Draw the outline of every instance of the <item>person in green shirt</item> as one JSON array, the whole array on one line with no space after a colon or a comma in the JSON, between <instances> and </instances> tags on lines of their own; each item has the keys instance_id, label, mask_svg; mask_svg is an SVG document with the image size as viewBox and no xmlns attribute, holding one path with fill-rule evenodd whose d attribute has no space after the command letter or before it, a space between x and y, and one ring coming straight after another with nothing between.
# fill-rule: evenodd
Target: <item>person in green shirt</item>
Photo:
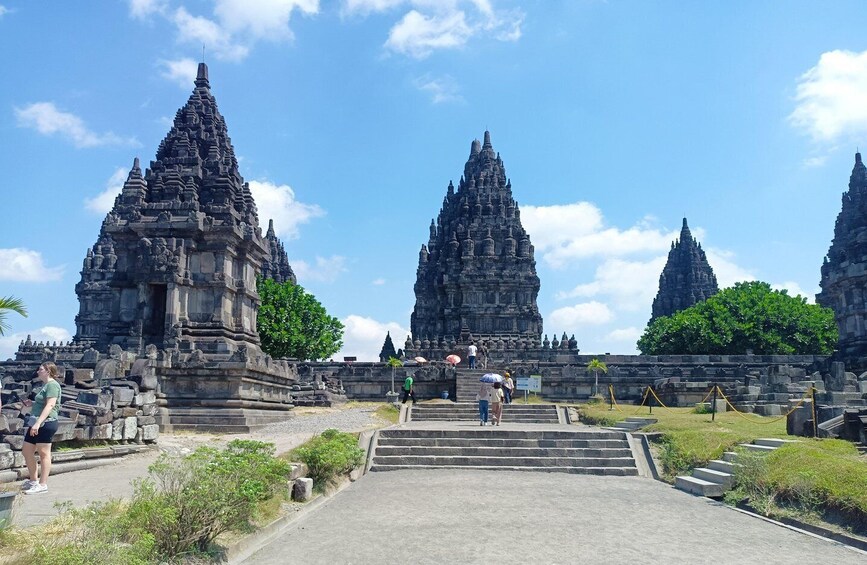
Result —
<instances>
[{"instance_id":1,"label":"person in green shirt","mask_svg":"<svg viewBox=\"0 0 867 565\"><path fill-rule=\"evenodd\" d=\"M411 397L414 404L417 402L416 398L414 395L413 384L413 380L412 376L407 376L404 383L403 388L403 398L402 403L406 403L407 399Z\"/></svg>"},{"instance_id":2,"label":"person in green shirt","mask_svg":"<svg viewBox=\"0 0 867 565\"><path fill-rule=\"evenodd\" d=\"M51 445L52 439L58 428L58 406L61 396L61 388L56 379L59 375L59 370L53 362L44 362L37 371L37 377L43 382L43 386L36 395L34 400L24 400L25 406L32 406L31 414L28 418L29 427L25 430L25 437L22 451L28 470L29 477L22 486L26 495L42 493L48 491L47 482L51 467ZM37 481L37 452L39 456L41 472Z\"/></svg>"}]
</instances>

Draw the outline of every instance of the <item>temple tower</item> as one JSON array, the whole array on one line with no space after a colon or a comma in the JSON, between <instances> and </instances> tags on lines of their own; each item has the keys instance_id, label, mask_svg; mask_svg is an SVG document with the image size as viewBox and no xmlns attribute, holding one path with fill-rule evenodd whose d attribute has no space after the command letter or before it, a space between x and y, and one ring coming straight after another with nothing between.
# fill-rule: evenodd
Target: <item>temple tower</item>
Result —
<instances>
[{"instance_id":1,"label":"temple tower","mask_svg":"<svg viewBox=\"0 0 867 565\"><path fill-rule=\"evenodd\" d=\"M650 323L660 316L667 316L705 300L719 291L716 278L701 246L693 237L689 229L686 218L684 218L680 238L672 243L666 264L660 276L658 293L653 302Z\"/></svg>"},{"instance_id":2,"label":"temple tower","mask_svg":"<svg viewBox=\"0 0 867 565\"><path fill-rule=\"evenodd\" d=\"M256 278L265 263L278 277L292 274L281 245L275 245L272 228L267 239L262 237L257 212L249 187L241 176L226 125L210 89L207 65L200 63L194 89L186 104L177 112L172 126L144 174L136 158L121 193L103 222L95 245L88 251L76 290L81 305L76 321L76 341L105 352L114 343L126 350L142 352L148 344L185 351L200 350L206 355L232 354L242 347L258 351Z\"/></svg>"},{"instance_id":3,"label":"temple tower","mask_svg":"<svg viewBox=\"0 0 867 565\"><path fill-rule=\"evenodd\" d=\"M855 161L847 191L842 194L842 208L836 219L833 239L821 268L820 293L816 295L816 301L819 305L830 308L834 311L839 333L838 348L848 366L851 361L858 369L867 366L867 304L865 300L867 296L867 229L867 167L862 163L861 153L855 153Z\"/></svg>"},{"instance_id":4,"label":"temple tower","mask_svg":"<svg viewBox=\"0 0 867 565\"><path fill-rule=\"evenodd\" d=\"M542 320L536 302L540 284L535 268L534 249L521 223L518 205L514 199L502 160L492 147L490 133L485 131L483 143L472 141L470 155L457 188L450 182L437 219L431 222L428 243L421 246L415 286L416 303L411 318L411 331L415 340L434 340L446 337L462 342L472 339L508 336L539 344L542 330Z\"/></svg>"},{"instance_id":5,"label":"temple tower","mask_svg":"<svg viewBox=\"0 0 867 565\"><path fill-rule=\"evenodd\" d=\"M289 263L283 244L276 235L273 225L273 220L269 220L269 226L265 237L266 245L269 250L269 254L263 259L261 276L265 278L270 278L279 283L291 282L293 284L297 284L297 279Z\"/></svg>"}]
</instances>

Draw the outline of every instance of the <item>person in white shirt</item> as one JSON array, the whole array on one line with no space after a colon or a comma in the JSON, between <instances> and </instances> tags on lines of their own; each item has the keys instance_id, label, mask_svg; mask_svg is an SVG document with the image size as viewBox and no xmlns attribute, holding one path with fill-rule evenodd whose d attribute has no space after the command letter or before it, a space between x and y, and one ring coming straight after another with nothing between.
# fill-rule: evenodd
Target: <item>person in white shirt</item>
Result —
<instances>
[{"instance_id":1,"label":"person in white shirt","mask_svg":"<svg viewBox=\"0 0 867 565\"><path fill-rule=\"evenodd\" d=\"M475 369L476 361L477 350L477 346L473 343L471 343L468 348L468 357L469 369Z\"/></svg>"}]
</instances>

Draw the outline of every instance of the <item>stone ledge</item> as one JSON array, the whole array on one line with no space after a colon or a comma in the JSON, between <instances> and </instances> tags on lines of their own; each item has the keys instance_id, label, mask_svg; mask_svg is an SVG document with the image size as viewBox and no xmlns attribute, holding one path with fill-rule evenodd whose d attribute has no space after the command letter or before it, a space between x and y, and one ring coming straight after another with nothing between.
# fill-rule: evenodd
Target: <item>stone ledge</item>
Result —
<instances>
[{"instance_id":1,"label":"stone ledge","mask_svg":"<svg viewBox=\"0 0 867 565\"><path fill-rule=\"evenodd\" d=\"M796 530L802 530L807 533L829 539L860 550L867 553L867 539L839 532L834 531L824 527L805 523L788 517L770 518L761 514L747 503L742 502L737 504L733 509L785 527Z\"/></svg>"},{"instance_id":2,"label":"stone ledge","mask_svg":"<svg viewBox=\"0 0 867 565\"><path fill-rule=\"evenodd\" d=\"M93 468L113 463L120 457L149 450L154 448L148 445L121 445L117 446L108 446L100 448L75 450L52 453L52 463L51 474L53 475ZM28 473L26 467L0 471L0 483L8 483L24 479Z\"/></svg>"}]
</instances>

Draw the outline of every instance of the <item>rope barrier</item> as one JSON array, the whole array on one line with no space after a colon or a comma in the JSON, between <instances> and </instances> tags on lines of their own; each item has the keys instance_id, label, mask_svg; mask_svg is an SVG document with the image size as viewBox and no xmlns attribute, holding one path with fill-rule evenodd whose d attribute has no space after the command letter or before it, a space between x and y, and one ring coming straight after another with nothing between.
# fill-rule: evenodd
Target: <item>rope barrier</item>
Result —
<instances>
[{"instance_id":1,"label":"rope barrier","mask_svg":"<svg viewBox=\"0 0 867 565\"><path fill-rule=\"evenodd\" d=\"M808 396L812 394L813 387L811 387L792 409L785 414L771 420L758 421L749 419L733 405L723 392L720 387L717 386L717 390L731 409L733 411L746 420L752 423L761 424L769 424L774 423L786 418L801 406L806 401Z\"/></svg>"},{"instance_id":2,"label":"rope barrier","mask_svg":"<svg viewBox=\"0 0 867 565\"><path fill-rule=\"evenodd\" d=\"M661 401L655 391L652 387L648 387L648 388L650 392L660 405L661 407L665 409L670 413L675 413Z\"/></svg>"},{"instance_id":3,"label":"rope barrier","mask_svg":"<svg viewBox=\"0 0 867 565\"><path fill-rule=\"evenodd\" d=\"M609 393L611 396L611 403L619 412L624 413L624 412L616 401L614 394L613 387L610 383L609 386ZM647 397L650 387L647 387L640 403L636 411L628 416L633 416L637 414L644 407L644 403Z\"/></svg>"}]
</instances>

